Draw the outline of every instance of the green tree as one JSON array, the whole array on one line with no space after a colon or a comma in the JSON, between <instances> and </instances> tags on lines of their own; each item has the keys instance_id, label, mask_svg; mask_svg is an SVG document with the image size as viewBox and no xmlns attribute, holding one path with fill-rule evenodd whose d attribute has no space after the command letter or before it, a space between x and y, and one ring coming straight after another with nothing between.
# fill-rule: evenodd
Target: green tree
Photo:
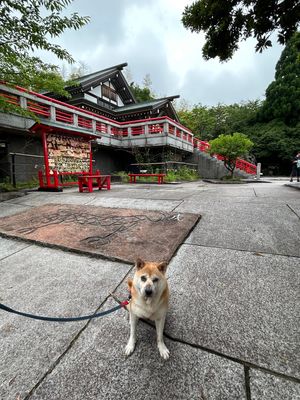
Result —
<instances>
[{"instance_id":1,"label":"green tree","mask_svg":"<svg viewBox=\"0 0 300 400\"><path fill-rule=\"evenodd\" d=\"M137 84L133 82L130 85L130 87L134 95L134 96L138 103L147 101L151 100L155 99L154 98L151 91L148 87L141 87Z\"/></svg>"},{"instance_id":2,"label":"green tree","mask_svg":"<svg viewBox=\"0 0 300 400\"><path fill-rule=\"evenodd\" d=\"M289 41L284 49L276 66L275 79L268 87L266 91L266 98L259 114L259 119L263 121L268 122L275 119L283 122L289 126L294 126L300 122L300 48L300 32L297 32Z\"/></svg>"},{"instance_id":3,"label":"green tree","mask_svg":"<svg viewBox=\"0 0 300 400\"><path fill-rule=\"evenodd\" d=\"M151 79L150 74L146 74L144 78L143 79L143 83L140 87L137 83L133 82L130 83L130 87L138 103L148 101L155 99L155 95L152 90L152 83ZM127 71L126 75L131 75L131 73Z\"/></svg>"},{"instance_id":4,"label":"green tree","mask_svg":"<svg viewBox=\"0 0 300 400\"><path fill-rule=\"evenodd\" d=\"M211 135L213 131L214 120L210 112L208 107L199 104L190 109L184 107L177 110L178 115L181 123L192 131L196 137L201 138L202 140L206 140L213 137Z\"/></svg>"},{"instance_id":5,"label":"green tree","mask_svg":"<svg viewBox=\"0 0 300 400\"><path fill-rule=\"evenodd\" d=\"M246 156L252 147L253 143L247 136L241 133L236 132L231 135L221 135L217 138L210 141L210 154L218 154L224 157L224 166L229 170L232 178L235 168L236 162L239 157Z\"/></svg>"},{"instance_id":6,"label":"green tree","mask_svg":"<svg viewBox=\"0 0 300 400\"><path fill-rule=\"evenodd\" d=\"M181 123L191 129L195 135L203 140L210 140L215 138L222 134L229 134L235 131L246 133L248 126L255 118L260 106L260 101L249 101L238 104L237 103L230 105L218 104L217 106L211 107L204 106L200 104L195 106L191 109L185 106L177 110Z\"/></svg>"},{"instance_id":7,"label":"green tree","mask_svg":"<svg viewBox=\"0 0 300 400\"><path fill-rule=\"evenodd\" d=\"M300 5L299 1L291 0L276 0L272 1L258 0L234 0L230 1L208 0L196 0L190 5L185 7L183 14L182 21L184 26L194 32L204 31L206 41L202 50L203 58L208 59L219 57L221 61L225 61L229 60L238 48L240 40L245 40L250 37L256 38L256 51L262 52L266 48L272 46L270 36L273 32L277 31L277 39L280 44L285 44L292 36L299 26L300 14Z\"/></svg>"},{"instance_id":8,"label":"green tree","mask_svg":"<svg viewBox=\"0 0 300 400\"><path fill-rule=\"evenodd\" d=\"M33 55L34 50L43 50L51 52L60 60L65 60L70 63L74 61L69 52L58 45L50 42L51 39L57 37L67 29L79 29L89 21L89 17L80 17L77 13L73 13L70 17L60 16L66 6L74 0L1 0L0 17L0 80L12 85L19 85L23 87L37 91L51 91L65 95L69 95L64 89L66 84L60 74L57 66L55 65L43 62L40 57ZM0 96L0 108L5 111L10 111L12 107Z\"/></svg>"}]
</instances>

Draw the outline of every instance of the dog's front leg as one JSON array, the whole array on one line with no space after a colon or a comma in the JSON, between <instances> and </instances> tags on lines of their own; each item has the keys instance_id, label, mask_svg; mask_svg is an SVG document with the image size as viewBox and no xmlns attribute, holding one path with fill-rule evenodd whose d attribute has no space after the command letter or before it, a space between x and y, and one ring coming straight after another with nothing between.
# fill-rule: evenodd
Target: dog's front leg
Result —
<instances>
[{"instance_id":1,"label":"dog's front leg","mask_svg":"<svg viewBox=\"0 0 300 400\"><path fill-rule=\"evenodd\" d=\"M136 330L138 319L138 317L131 312L130 313L130 336L127 344L125 348L125 352L126 356L128 356L133 353L135 347L136 339Z\"/></svg>"},{"instance_id":2,"label":"dog's front leg","mask_svg":"<svg viewBox=\"0 0 300 400\"><path fill-rule=\"evenodd\" d=\"M164 342L163 337L163 333L165 321L165 316L160 319L156 320L155 320L157 335L157 344L161 357L165 359L165 360L169 358L169 351Z\"/></svg>"}]
</instances>

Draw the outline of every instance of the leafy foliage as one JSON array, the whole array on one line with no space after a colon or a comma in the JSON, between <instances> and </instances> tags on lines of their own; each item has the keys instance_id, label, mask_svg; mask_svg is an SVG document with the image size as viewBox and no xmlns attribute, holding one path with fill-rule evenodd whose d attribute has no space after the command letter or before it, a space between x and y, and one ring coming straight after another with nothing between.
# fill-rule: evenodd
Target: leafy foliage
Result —
<instances>
[{"instance_id":1,"label":"leafy foliage","mask_svg":"<svg viewBox=\"0 0 300 400\"><path fill-rule=\"evenodd\" d=\"M166 177L164 178L165 182L192 181L198 180L200 178L196 170L184 166L176 170L168 170L167 173Z\"/></svg>"},{"instance_id":2,"label":"leafy foliage","mask_svg":"<svg viewBox=\"0 0 300 400\"><path fill-rule=\"evenodd\" d=\"M249 152L253 145L253 142L245 135L241 133L236 132L231 135L221 135L217 138L210 141L210 154L218 154L224 157L224 165L230 172L232 177L234 171L237 158L244 156Z\"/></svg>"},{"instance_id":3,"label":"leafy foliage","mask_svg":"<svg viewBox=\"0 0 300 400\"><path fill-rule=\"evenodd\" d=\"M155 99L155 95L152 90L152 83L151 78L149 74L146 74L143 80L143 85L141 86L140 87L137 83L133 82L130 83L130 87L138 103L148 101Z\"/></svg>"},{"instance_id":4,"label":"leafy foliage","mask_svg":"<svg viewBox=\"0 0 300 400\"><path fill-rule=\"evenodd\" d=\"M249 101L244 103L228 105L218 104L217 106L211 107L204 106L200 104L193 107L193 109L189 110L185 108L177 110L181 123L190 129L195 135L203 140L210 140L217 137L221 134L229 134L235 131L243 131L248 125L252 121L256 118L256 115L260 107L260 101Z\"/></svg>"},{"instance_id":5,"label":"leafy foliage","mask_svg":"<svg viewBox=\"0 0 300 400\"><path fill-rule=\"evenodd\" d=\"M131 83L130 86L131 89L134 95L134 96L138 103L146 101L153 100L154 98L152 95L151 90L147 87L141 87L137 84L135 83Z\"/></svg>"},{"instance_id":6,"label":"leafy foliage","mask_svg":"<svg viewBox=\"0 0 300 400\"><path fill-rule=\"evenodd\" d=\"M262 163L263 171L264 173L268 174L272 173L277 175L282 174L288 174L291 166L291 160L293 156L300 148L300 122L294 127L290 127L283 122L277 120L273 120L267 123L259 122L249 126L245 132L251 139L255 143L253 149L253 153L258 161Z\"/></svg>"},{"instance_id":7,"label":"leafy foliage","mask_svg":"<svg viewBox=\"0 0 300 400\"><path fill-rule=\"evenodd\" d=\"M2 0L0 12L0 80L12 85L17 85L37 91L47 90L64 95L69 95L64 89L66 84L58 72L58 67L52 64L43 62L39 57L33 55L34 50L43 50L51 52L59 59L72 63L74 61L72 57L68 52L60 46L49 41L49 37L53 38L58 36L67 29L79 29L89 21L89 17L80 17L76 12L69 17L60 15L66 6L72 2L72 0ZM2 106L5 106L2 100Z\"/></svg>"},{"instance_id":8,"label":"leafy foliage","mask_svg":"<svg viewBox=\"0 0 300 400\"><path fill-rule=\"evenodd\" d=\"M221 134L226 135L232 132L241 132L248 136L254 143L251 156L249 161L255 161L251 157L262 163L262 169L265 174L288 174L291 167L291 159L300 148L300 33L296 32L287 44L276 66L275 80L269 86L266 91L266 98L264 102L256 101L249 101L245 103L229 105L218 104L215 108L198 105L192 109L182 108L178 111L181 122L192 130L195 134L203 140L211 140Z\"/></svg>"},{"instance_id":9,"label":"leafy foliage","mask_svg":"<svg viewBox=\"0 0 300 400\"><path fill-rule=\"evenodd\" d=\"M259 119L268 122L275 119L283 122L289 126L294 126L300 122L300 32L297 32L286 45L276 66L275 80L269 85L266 91L266 99L259 114Z\"/></svg>"},{"instance_id":10,"label":"leafy foliage","mask_svg":"<svg viewBox=\"0 0 300 400\"><path fill-rule=\"evenodd\" d=\"M299 1L289 0L276 1L254 0L236 0L230 1L208 0L196 0L190 5L185 7L183 14L182 21L184 26L194 32L204 31L206 42L202 50L204 59L208 59L219 57L221 61L225 61L229 60L237 49L239 41L252 37L256 38L256 51L261 52L268 47L273 46L270 37L272 32L277 31L278 42L283 45L290 39L299 26L300 12L300 5Z\"/></svg>"}]
</instances>

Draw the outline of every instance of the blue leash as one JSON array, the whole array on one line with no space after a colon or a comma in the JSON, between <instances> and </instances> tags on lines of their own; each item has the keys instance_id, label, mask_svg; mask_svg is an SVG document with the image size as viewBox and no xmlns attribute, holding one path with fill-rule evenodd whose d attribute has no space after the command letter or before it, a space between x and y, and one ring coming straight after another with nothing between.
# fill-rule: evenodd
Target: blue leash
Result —
<instances>
[{"instance_id":1,"label":"blue leash","mask_svg":"<svg viewBox=\"0 0 300 400\"><path fill-rule=\"evenodd\" d=\"M71 322L75 321L88 320L104 316L114 312L120 309L121 308L125 307L129 304L129 300L126 300L122 302L117 306L108 310L94 314L84 316L76 317L70 317L62 318L52 317L40 316L15 310L5 305L0 303L0 309L1 309L8 312L26 317L33 319L46 321L57 322Z\"/></svg>"}]
</instances>

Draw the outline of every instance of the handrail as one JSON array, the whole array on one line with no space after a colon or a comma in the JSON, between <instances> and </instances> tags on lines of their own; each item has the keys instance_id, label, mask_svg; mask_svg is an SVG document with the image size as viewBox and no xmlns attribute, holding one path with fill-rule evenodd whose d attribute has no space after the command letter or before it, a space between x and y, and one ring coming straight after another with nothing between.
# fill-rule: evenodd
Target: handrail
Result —
<instances>
[{"instance_id":1,"label":"handrail","mask_svg":"<svg viewBox=\"0 0 300 400\"><path fill-rule=\"evenodd\" d=\"M110 136L116 139L132 137L134 138L145 135L146 131L145 126L151 135L162 133L167 133L168 136L178 138L183 142L191 143L194 148L206 153L210 147L209 143L194 137L192 132L181 124L167 116L120 122L111 119L72 105L63 102L21 87L20 86L10 87L0 82L0 89L4 92L8 94L9 101L14 104L18 104L31 111L35 114L52 121L66 124L66 126L72 126L82 128L88 131L98 132L100 136ZM256 166L242 159L238 159L236 163L236 167L250 174L256 174ZM21 92L26 99L25 105L21 103L22 95L17 92ZM167 124L167 131L164 130L164 124ZM35 98L43 100L39 103ZM55 108L52 114L51 106Z\"/></svg>"},{"instance_id":2,"label":"handrail","mask_svg":"<svg viewBox=\"0 0 300 400\"><path fill-rule=\"evenodd\" d=\"M107 124L119 129L129 128L132 126L144 124L143 126L153 123L162 123L166 122L181 130L190 137L191 142L194 134L187 128L167 116L120 122L111 119L94 113L82 108L77 107L32 91L26 89L18 86L12 88L2 84L0 84L0 88L7 93L13 93L17 96L22 97L18 92L25 94L25 96L31 103L28 109L36 114L46 118L51 118L50 109L46 109L52 105L58 105L54 108L58 111L59 119L56 114L55 121L62 122L73 126L74 121L71 115L71 110L76 114L80 115L79 119L84 116L88 116L92 117L90 121L95 120L101 123ZM92 125L90 122L90 127L88 120L84 121L79 121L79 126L90 130L92 129ZM32 101L36 100L35 98L41 99L48 104L46 105L41 103L33 104ZM70 115L66 115L68 109L70 111ZM60 111L62 107L64 111ZM103 129L99 130L103 133Z\"/></svg>"},{"instance_id":3,"label":"handrail","mask_svg":"<svg viewBox=\"0 0 300 400\"><path fill-rule=\"evenodd\" d=\"M236 161L236 168L237 168L244 171L249 174L255 175L257 170L257 166L245 160L238 158ZM194 138L194 148L197 148L199 151L206 152L210 149L210 146L209 142L203 141L197 138ZM217 159L220 160L224 160L224 156L222 156L218 154L216 154Z\"/></svg>"},{"instance_id":4,"label":"handrail","mask_svg":"<svg viewBox=\"0 0 300 400\"><path fill-rule=\"evenodd\" d=\"M113 124L124 125L140 123L144 123L150 121L154 121L164 119L168 120L173 123L174 123L182 128L192 134L192 131L178 122L173 120L169 117L168 116L151 118L138 120L127 121L123 122L119 122L104 116L100 116L97 114L87 110L69 104L49 97L39 93L23 88L19 86L14 87L18 90L40 98L62 106L78 111L79 111L92 116L103 119Z\"/></svg>"}]
</instances>

